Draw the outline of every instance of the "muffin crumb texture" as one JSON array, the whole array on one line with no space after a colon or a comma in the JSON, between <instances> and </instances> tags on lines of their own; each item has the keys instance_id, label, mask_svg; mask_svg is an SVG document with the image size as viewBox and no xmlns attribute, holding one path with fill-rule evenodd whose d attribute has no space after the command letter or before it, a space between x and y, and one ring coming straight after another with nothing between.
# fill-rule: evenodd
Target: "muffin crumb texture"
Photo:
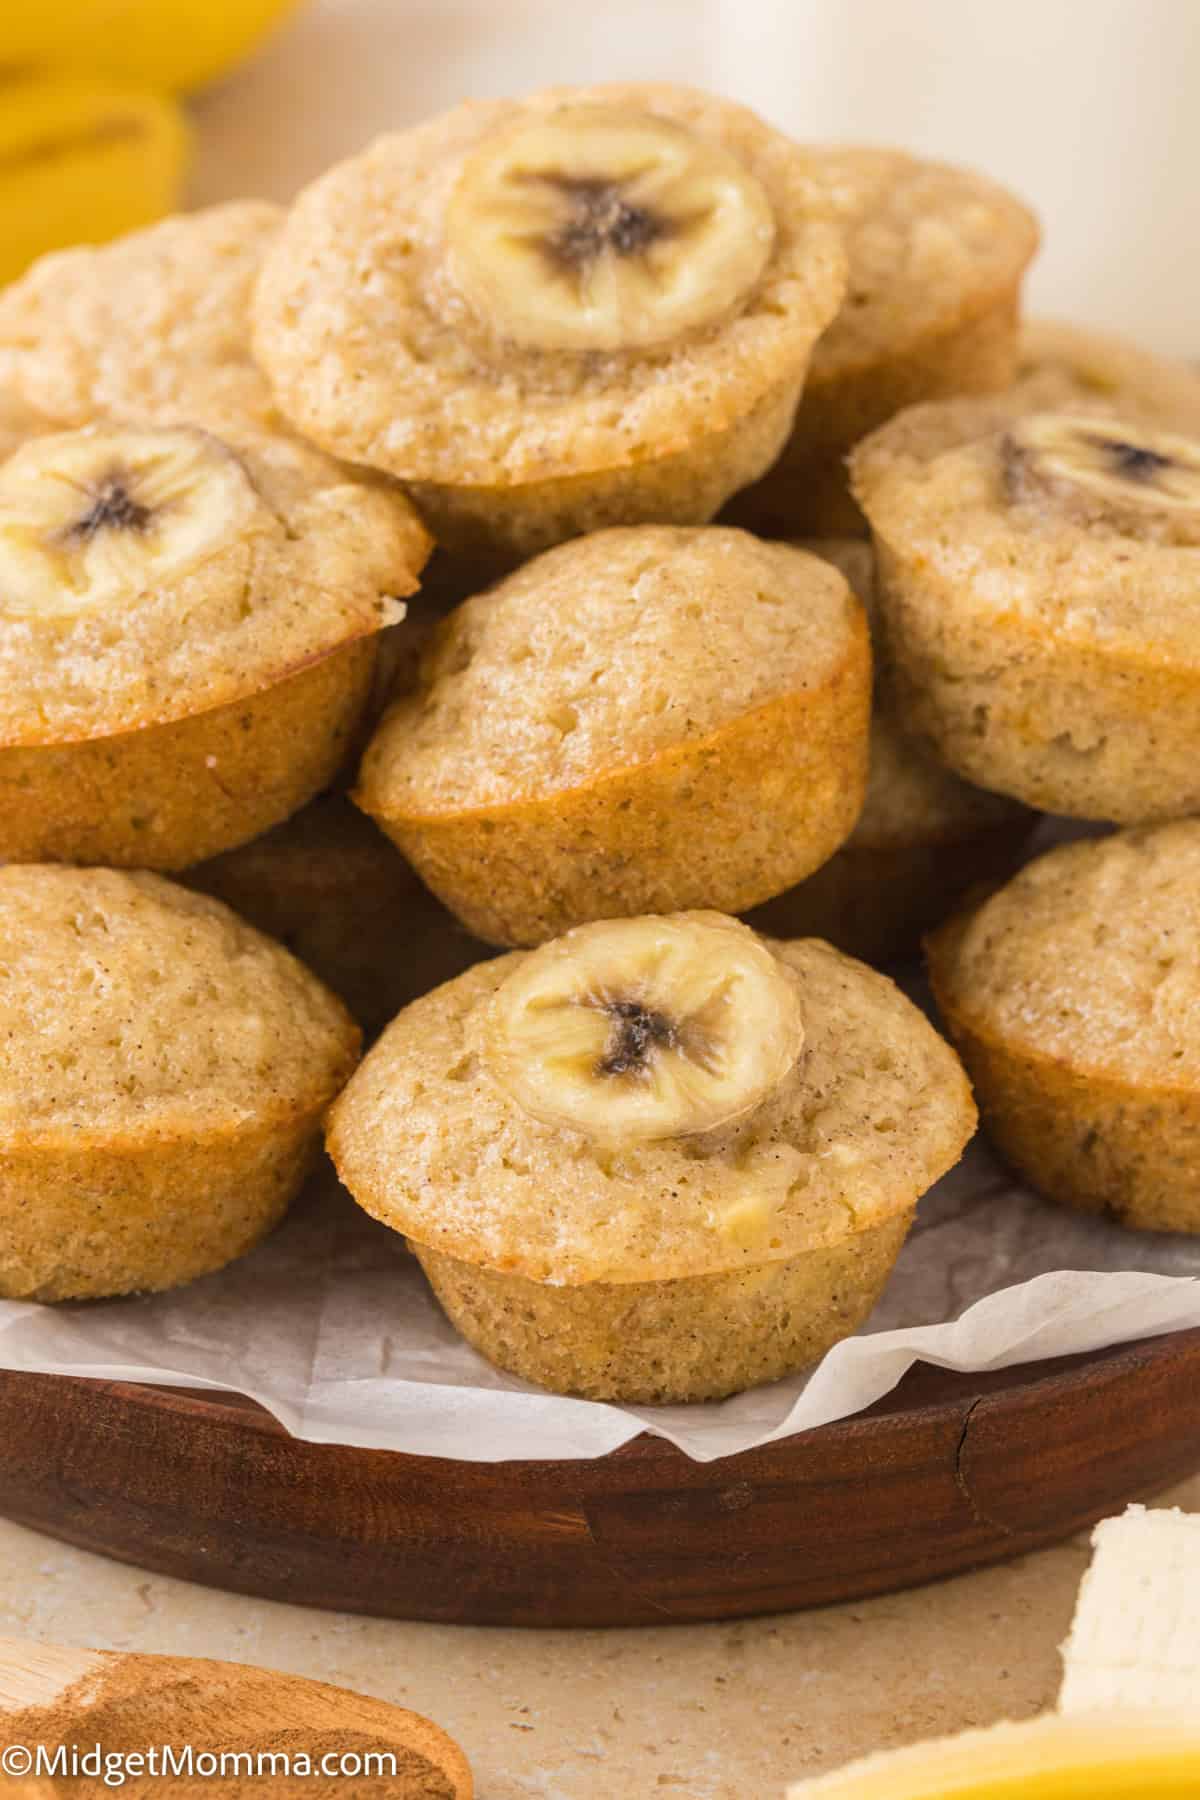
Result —
<instances>
[{"instance_id":1,"label":"muffin crumb texture","mask_svg":"<svg viewBox=\"0 0 1200 1800\"><path fill-rule=\"evenodd\" d=\"M10 864L0 870L0 1031L7 1050L0 1086L0 1172L6 1203L0 1218L0 1295L46 1301L94 1298L171 1288L215 1270L254 1247L279 1221L316 1157L322 1113L355 1066L360 1035L342 1006L292 957L216 903L148 874Z\"/></svg>"},{"instance_id":2,"label":"muffin crumb texture","mask_svg":"<svg viewBox=\"0 0 1200 1800\"><path fill-rule=\"evenodd\" d=\"M973 172L930 162L893 150L843 145L812 150L842 224L848 257L847 291L836 317L816 345L791 434L778 460L759 481L732 499L728 518L777 535L862 533L865 522L847 487L845 457L857 441L907 407L946 396L996 392L1010 385L1017 366L1020 281L1039 239L1036 220L1014 195Z\"/></svg>"},{"instance_id":3,"label":"muffin crumb texture","mask_svg":"<svg viewBox=\"0 0 1200 1800\"><path fill-rule=\"evenodd\" d=\"M844 286L844 253L826 189L803 151L741 106L667 83L552 89L514 101L469 102L402 134L391 134L323 176L301 196L266 264L257 297L257 350L283 408L299 428L330 450L407 479L470 487L508 486L621 467L670 454L736 423L780 383L799 383L818 334L832 317ZM741 304L710 326L682 332L667 344L578 353L522 346L499 334L468 302L457 283L446 228L465 161L490 136L525 120L548 119L568 105L621 108L669 121L732 152L764 189L775 218L775 238L764 272Z\"/></svg>"},{"instance_id":4,"label":"muffin crumb texture","mask_svg":"<svg viewBox=\"0 0 1200 1800\"><path fill-rule=\"evenodd\" d=\"M886 636L907 721L961 776L1038 808L1080 818L1134 825L1184 816L1200 807L1200 645L1194 604L1200 565L1200 442L1081 401L1067 414L1045 413L1018 390L1006 396L913 408L867 439L852 456L855 491L871 523L878 559Z\"/></svg>"},{"instance_id":5,"label":"muffin crumb texture","mask_svg":"<svg viewBox=\"0 0 1200 1800\"><path fill-rule=\"evenodd\" d=\"M1069 1059L1074 1067L1123 1079L1200 1084L1200 931L1196 930L1200 889L1200 824L1185 822L1065 846L1034 861L960 927L952 927L955 950L948 991L967 1016L979 1015L1008 1042L1045 1057Z\"/></svg>"},{"instance_id":6,"label":"muffin crumb texture","mask_svg":"<svg viewBox=\"0 0 1200 1800\"><path fill-rule=\"evenodd\" d=\"M1120 336L1062 321L1036 318L1022 323L1016 383L1032 407L1059 408L1081 401L1101 404L1176 430L1200 434L1200 368L1183 360L1157 355Z\"/></svg>"},{"instance_id":7,"label":"muffin crumb texture","mask_svg":"<svg viewBox=\"0 0 1200 1800\"><path fill-rule=\"evenodd\" d=\"M0 465L0 504L29 537L4 546L0 647L0 746L64 744L170 722L249 697L403 617L397 599L414 591L430 542L406 500L288 440L255 435L228 441L192 427L138 429L100 425L34 438ZM124 511L97 516L97 498L115 492ZM191 554L171 554L177 532L198 539ZM41 603L56 571L59 604Z\"/></svg>"},{"instance_id":8,"label":"muffin crumb texture","mask_svg":"<svg viewBox=\"0 0 1200 1800\"><path fill-rule=\"evenodd\" d=\"M550 551L458 609L442 629L425 664L421 692L398 702L368 755L363 776L413 813L481 805L554 792L611 770L629 767L677 744L700 740L735 718L777 697L826 680L847 653L857 609L841 577L814 558L725 528L638 527L597 534Z\"/></svg>"},{"instance_id":9,"label":"muffin crumb texture","mask_svg":"<svg viewBox=\"0 0 1200 1800\"><path fill-rule=\"evenodd\" d=\"M342 1006L292 957L219 904L152 875L13 865L0 869L0 1026L7 1048L0 1094L0 1133L10 1145L54 1133L72 1142L97 1132L152 1138L158 1133L224 1131L272 1116L284 1118L320 1108L352 1069L357 1034Z\"/></svg>"},{"instance_id":10,"label":"muffin crumb texture","mask_svg":"<svg viewBox=\"0 0 1200 1800\"><path fill-rule=\"evenodd\" d=\"M494 1362L558 1392L634 1405L717 1399L782 1377L815 1360L861 1325L879 1299L910 1227L911 1210L824 1248L737 1271L675 1280L555 1287L466 1265L426 1246L415 1245L416 1254L442 1306L464 1336Z\"/></svg>"},{"instance_id":11,"label":"muffin crumb texture","mask_svg":"<svg viewBox=\"0 0 1200 1800\"><path fill-rule=\"evenodd\" d=\"M814 385L897 352L924 336L936 334L1008 298L1038 244L1038 224L1021 202L997 184L973 172L891 150L842 145L813 152L847 226L849 285L844 304L814 352L812 374Z\"/></svg>"},{"instance_id":12,"label":"muffin crumb texture","mask_svg":"<svg viewBox=\"0 0 1200 1800\"><path fill-rule=\"evenodd\" d=\"M799 978L806 1046L792 1073L748 1116L701 1135L658 1142L604 1144L580 1132L541 1124L506 1095L491 1077L475 1043L476 1022L504 977L521 964L520 952L480 965L406 1009L380 1040L331 1114L329 1147L343 1179L364 1208L417 1243L445 1256L551 1285L657 1282L732 1272L824 1249L909 1212L922 1192L957 1159L975 1121L968 1087L954 1053L890 981L815 940L774 946L776 956Z\"/></svg>"},{"instance_id":13,"label":"muffin crumb texture","mask_svg":"<svg viewBox=\"0 0 1200 1800\"><path fill-rule=\"evenodd\" d=\"M477 937L502 945L536 945L590 920L707 908L736 913L780 893L824 862L850 832L861 806L867 773L870 655L865 615L841 576L818 558L729 529L654 527L613 530L557 547L459 608L439 631L417 687L393 706L366 752L354 798L396 842L429 886Z\"/></svg>"},{"instance_id":14,"label":"muffin crumb texture","mask_svg":"<svg viewBox=\"0 0 1200 1800\"><path fill-rule=\"evenodd\" d=\"M46 426L77 427L107 416L127 422L191 423L277 430L280 424L268 383L250 353L250 306L260 265L285 216L281 207L248 199L173 217L102 246L73 248L41 258L26 275L0 292L0 385Z\"/></svg>"},{"instance_id":15,"label":"muffin crumb texture","mask_svg":"<svg viewBox=\"0 0 1200 1800\"><path fill-rule=\"evenodd\" d=\"M1184 821L1060 848L1033 863L973 915L949 923L929 940L934 994L976 1085L985 1126L1001 1150L1035 1187L1057 1202L1141 1230L1200 1233L1196 1172L1200 1150L1200 955L1197 948L1196 896L1200 870L1200 822Z\"/></svg>"}]
</instances>

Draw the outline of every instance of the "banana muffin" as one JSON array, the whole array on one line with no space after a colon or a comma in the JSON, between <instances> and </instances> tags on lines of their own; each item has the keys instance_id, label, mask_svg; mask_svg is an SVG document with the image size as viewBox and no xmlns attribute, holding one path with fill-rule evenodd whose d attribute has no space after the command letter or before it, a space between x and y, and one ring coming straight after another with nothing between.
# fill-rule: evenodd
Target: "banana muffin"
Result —
<instances>
[{"instance_id":1,"label":"banana muffin","mask_svg":"<svg viewBox=\"0 0 1200 1800\"><path fill-rule=\"evenodd\" d=\"M374 1036L408 1003L491 953L490 947L473 938L427 890L398 851L342 793L326 794L263 836L187 871L181 878L189 886L223 901L256 927L281 941L342 999L369 1038Z\"/></svg>"},{"instance_id":2,"label":"banana muffin","mask_svg":"<svg viewBox=\"0 0 1200 1800\"><path fill-rule=\"evenodd\" d=\"M1014 196L980 175L887 149L847 146L812 151L845 225L849 284L840 311L816 347L793 430L774 468L734 502L729 514L737 523L780 536L862 534L863 517L849 492L844 459L854 443L903 408L928 399L1001 390L1011 382L1016 368L1020 280L1039 242L1036 219Z\"/></svg>"},{"instance_id":3,"label":"banana muffin","mask_svg":"<svg viewBox=\"0 0 1200 1800\"><path fill-rule=\"evenodd\" d=\"M747 922L769 937L822 936L846 953L874 963L915 953L925 932L954 911L973 887L996 885L1013 873L1038 817L1020 804L970 785L947 770L923 742L910 736L894 698L885 655L880 654L874 565L871 547L861 539L807 540L800 546L834 563L867 608L876 642L874 707L871 720L870 765L864 809L842 848L801 884L750 912Z\"/></svg>"},{"instance_id":4,"label":"banana muffin","mask_svg":"<svg viewBox=\"0 0 1200 1800\"><path fill-rule=\"evenodd\" d=\"M282 1216L318 1148L322 1114L355 1066L359 1034L342 1005L291 956L215 902L149 874L27 865L0 867L0 1029L6 1046L0 1093L0 1294L11 1299L68 1300L169 1288L221 1267L257 1243Z\"/></svg>"},{"instance_id":5,"label":"banana muffin","mask_svg":"<svg viewBox=\"0 0 1200 1800\"><path fill-rule=\"evenodd\" d=\"M818 941L774 945L719 913L593 922L535 950L484 963L413 1004L386 1031L330 1114L329 1151L358 1204L408 1238L446 1312L465 1337L501 1368L560 1391L613 1401L662 1402L717 1398L801 1367L857 1328L881 1294L922 1194L959 1156L975 1125L970 1090L955 1054L890 982Z\"/></svg>"},{"instance_id":6,"label":"banana muffin","mask_svg":"<svg viewBox=\"0 0 1200 1800\"><path fill-rule=\"evenodd\" d=\"M400 699L385 718L364 759L355 798L403 850L427 884L478 937L502 945L535 944L589 919L710 905L739 912L782 891L823 863L850 833L861 807L866 779L871 673L866 617L841 574L821 559L726 528L645 526L611 529L556 547L451 614L434 639L416 692Z\"/></svg>"},{"instance_id":7,"label":"banana muffin","mask_svg":"<svg viewBox=\"0 0 1200 1800\"><path fill-rule=\"evenodd\" d=\"M814 342L835 313L845 285L845 258L830 199L807 154L743 107L667 83L553 89L518 100L470 102L404 133L391 135L322 177L301 196L265 262L256 301L256 350L289 420L328 452L390 473L407 483L439 543L468 554L522 558L576 534L619 523L706 523L730 494L769 467L788 433Z\"/></svg>"},{"instance_id":8,"label":"banana muffin","mask_svg":"<svg viewBox=\"0 0 1200 1800\"><path fill-rule=\"evenodd\" d=\"M860 445L852 457L855 488L873 531L888 649L904 717L964 779L1055 813L1123 824L1151 822L1200 810L1200 441L1081 400L1068 410L1032 411L1018 392L992 400L967 400L909 409Z\"/></svg>"},{"instance_id":9,"label":"banana muffin","mask_svg":"<svg viewBox=\"0 0 1200 1800\"><path fill-rule=\"evenodd\" d=\"M429 542L406 499L368 475L356 477L293 441L265 436L224 439L193 427L95 425L29 439L0 465L0 858L177 869L255 837L325 788L344 760L371 694L378 632L404 615L400 596L413 591Z\"/></svg>"},{"instance_id":10,"label":"banana muffin","mask_svg":"<svg viewBox=\"0 0 1200 1800\"><path fill-rule=\"evenodd\" d=\"M279 430L270 387L250 355L250 307L253 288L265 250L278 231L283 211L265 202L241 201L171 218L98 247L84 246L44 256L20 279L0 291L0 387L48 425L76 427L108 416L124 422L197 423Z\"/></svg>"},{"instance_id":11,"label":"banana muffin","mask_svg":"<svg viewBox=\"0 0 1200 1800\"><path fill-rule=\"evenodd\" d=\"M1063 846L1038 859L976 911L944 926L928 943L935 997L975 1083L986 1128L1004 1154L1048 1198L1136 1229L1200 1233L1200 821L1188 820Z\"/></svg>"},{"instance_id":12,"label":"banana muffin","mask_svg":"<svg viewBox=\"0 0 1200 1800\"><path fill-rule=\"evenodd\" d=\"M1119 336L1061 321L1038 319L1023 322L1016 382L1031 404L1043 408L1070 407L1079 401L1100 402L1121 413L1130 412L1148 422L1192 434L1200 433L1200 368L1183 360L1156 355Z\"/></svg>"}]
</instances>

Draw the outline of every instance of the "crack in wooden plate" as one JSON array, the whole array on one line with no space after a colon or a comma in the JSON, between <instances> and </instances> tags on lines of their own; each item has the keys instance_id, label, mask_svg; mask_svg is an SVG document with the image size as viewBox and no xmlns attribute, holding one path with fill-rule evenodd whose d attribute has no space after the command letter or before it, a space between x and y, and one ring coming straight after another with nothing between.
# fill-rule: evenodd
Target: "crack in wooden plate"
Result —
<instances>
[{"instance_id":1,"label":"crack in wooden plate","mask_svg":"<svg viewBox=\"0 0 1200 1800\"><path fill-rule=\"evenodd\" d=\"M1132 1499L1145 1498L1200 1468L1200 1329L1076 1357L969 1376L918 1365L893 1392L860 1415L707 1465L646 1434L601 1459L480 1464L295 1440L264 1410L240 1396L0 1371L0 1514L59 1539L146 1569L270 1599L382 1616L478 1624L576 1626L682 1623L792 1610L892 1591L1021 1554L1080 1530Z\"/></svg>"}]
</instances>

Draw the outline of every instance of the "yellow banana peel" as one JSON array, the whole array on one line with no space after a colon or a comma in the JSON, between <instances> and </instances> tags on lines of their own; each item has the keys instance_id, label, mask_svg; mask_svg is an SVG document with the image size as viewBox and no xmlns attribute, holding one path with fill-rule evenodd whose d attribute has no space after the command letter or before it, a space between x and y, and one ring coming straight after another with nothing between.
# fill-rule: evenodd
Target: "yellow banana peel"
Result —
<instances>
[{"instance_id":1,"label":"yellow banana peel","mask_svg":"<svg viewBox=\"0 0 1200 1800\"><path fill-rule=\"evenodd\" d=\"M190 137L178 104L169 97L82 75L58 72L0 77L0 282L14 278L41 253L78 242L100 242L155 220L178 206Z\"/></svg>"},{"instance_id":2,"label":"yellow banana peel","mask_svg":"<svg viewBox=\"0 0 1200 1800\"><path fill-rule=\"evenodd\" d=\"M1117 1718L1106 1714L1050 1715L1025 1724L1008 1724L871 1757L828 1775L790 1787L787 1800L1196 1800L1200 1793L1200 1719L1153 1712Z\"/></svg>"},{"instance_id":3,"label":"yellow banana peel","mask_svg":"<svg viewBox=\"0 0 1200 1800\"><path fill-rule=\"evenodd\" d=\"M0 0L0 63L8 67L46 65L75 68L118 81L176 92L189 92L227 72L250 54L277 23L294 10L298 0Z\"/></svg>"}]
</instances>

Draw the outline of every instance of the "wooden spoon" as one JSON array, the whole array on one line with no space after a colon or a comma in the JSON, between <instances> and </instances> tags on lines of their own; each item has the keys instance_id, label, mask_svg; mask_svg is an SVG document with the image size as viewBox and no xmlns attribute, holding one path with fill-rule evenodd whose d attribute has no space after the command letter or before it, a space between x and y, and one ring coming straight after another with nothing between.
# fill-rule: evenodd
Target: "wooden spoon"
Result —
<instances>
[{"instance_id":1,"label":"wooden spoon","mask_svg":"<svg viewBox=\"0 0 1200 1800\"><path fill-rule=\"evenodd\" d=\"M214 1660L78 1649L0 1638L0 1746L77 1746L80 1757L100 1744L103 1754L129 1756L165 1746L190 1747L194 1758L240 1753L250 1761L227 1762L220 1777L130 1770L119 1792L128 1800L159 1800L168 1791L175 1800L280 1800L283 1795L327 1800L471 1800L474 1784L463 1752L439 1727L420 1715L352 1691L282 1673ZM50 1772L54 1779L0 1787L0 1795L70 1795L99 1792L93 1768ZM283 1775L257 1756L309 1756L315 1769L328 1757L328 1773Z\"/></svg>"}]
</instances>

